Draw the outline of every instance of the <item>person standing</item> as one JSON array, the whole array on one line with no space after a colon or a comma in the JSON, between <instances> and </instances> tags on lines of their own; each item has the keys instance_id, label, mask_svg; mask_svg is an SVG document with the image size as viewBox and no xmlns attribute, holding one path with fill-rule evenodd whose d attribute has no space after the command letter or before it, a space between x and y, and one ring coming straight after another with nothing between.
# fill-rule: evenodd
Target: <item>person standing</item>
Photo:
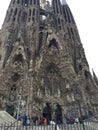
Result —
<instances>
[{"instance_id":1,"label":"person standing","mask_svg":"<svg viewBox=\"0 0 98 130\"><path fill-rule=\"evenodd\" d=\"M24 113L22 117L23 121L23 125L26 125L27 117L26 113L25 115Z\"/></svg>"},{"instance_id":2,"label":"person standing","mask_svg":"<svg viewBox=\"0 0 98 130\"><path fill-rule=\"evenodd\" d=\"M50 103L46 103L46 105L43 110L43 117L47 119L47 124L50 124L51 118L51 108L49 104Z\"/></svg>"},{"instance_id":3,"label":"person standing","mask_svg":"<svg viewBox=\"0 0 98 130\"><path fill-rule=\"evenodd\" d=\"M62 109L60 105L58 103L56 106L55 112L55 116L56 124L62 124L63 122L62 113Z\"/></svg>"}]
</instances>

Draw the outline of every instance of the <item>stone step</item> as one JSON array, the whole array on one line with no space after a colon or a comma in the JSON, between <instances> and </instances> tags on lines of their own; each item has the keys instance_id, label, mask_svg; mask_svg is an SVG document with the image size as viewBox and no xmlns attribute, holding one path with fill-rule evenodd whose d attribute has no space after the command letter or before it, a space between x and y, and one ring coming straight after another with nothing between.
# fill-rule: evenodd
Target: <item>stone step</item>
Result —
<instances>
[{"instance_id":1,"label":"stone step","mask_svg":"<svg viewBox=\"0 0 98 130\"><path fill-rule=\"evenodd\" d=\"M5 122L8 123L13 123L17 120L14 118L9 114L5 111L0 111L0 124L5 123Z\"/></svg>"}]
</instances>

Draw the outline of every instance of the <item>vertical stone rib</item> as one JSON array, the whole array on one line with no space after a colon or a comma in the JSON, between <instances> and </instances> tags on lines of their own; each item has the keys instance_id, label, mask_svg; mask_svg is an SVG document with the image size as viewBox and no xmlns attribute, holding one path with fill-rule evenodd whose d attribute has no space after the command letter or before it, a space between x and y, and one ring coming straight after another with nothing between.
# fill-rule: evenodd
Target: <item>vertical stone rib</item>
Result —
<instances>
[{"instance_id":1,"label":"vertical stone rib","mask_svg":"<svg viewBox=\"0 0 98 130\"><path fill-rule=\"evenodd\" d=\"M65 22L64 21L63 11L62 6L60 0L55 0L57 1L53 0L52 1L52 5L54 10L55 18L57 25L57 29L60 30L65 30L64 25Z\"/></svg>"}]
</instances>

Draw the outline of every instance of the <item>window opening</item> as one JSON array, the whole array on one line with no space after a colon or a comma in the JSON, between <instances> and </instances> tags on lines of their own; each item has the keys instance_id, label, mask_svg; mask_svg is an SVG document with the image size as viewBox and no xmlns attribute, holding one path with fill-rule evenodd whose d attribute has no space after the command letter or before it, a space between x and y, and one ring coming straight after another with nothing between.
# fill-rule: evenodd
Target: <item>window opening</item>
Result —
<instances>
[{"instance_id":1,"label":"window opening","mask_svg":"<svg viewBox=\"0 0 98 130\"><path fill-rule=\"evenodd\" d=\"M82 68L82 65L79 65L79 69L81 72Z\"/></svg>"},{"instance_id":2,"label":"window opening","mask_svg":"<svg viewBox=\"0 0 98 130\"><path fill-rule=\"evenodd\" d=\"M36 4L36 0L34 0L34 4Z\"/></svg>"},{"instance_id":3,"label":"window opening","mask_svg":"<svg viewBox=\"0 0 98 130\"><path fill-rule=\"evenodd\" d=\"M68 22L67 15L66 8L63 8L64 16L66 21Z\"/></svg>"},{"instance_id":4,"label":"window opening","mask_svg":"<svg viewBox=\"0 0 98 130\"><path fill-rule=\"evenodd\" d=\"M30 5L32 5L32 0L30 0Z\"/></svg>"},{"instance_id":5,"label":"window opening","mask_svg":"<svg viewBox=\"0 0 98 130\"><path fill-rule=\"evenodd\" d=\"M54 63L50 63L48 67L46 69L47 72L51 74L53 74L58 73L58 69Z\"/></svg>"},{"instance_id":6,"label":"window opening","mask_svg":"<svg viewBox=\"0 0 98 130\"><path fill-rule=\"evenodd\" d=\"M0 56L0 61L1 59L1 54Z\"/></svg>"},{"instance_id":7,"label":"window opening","mask_svg":"<svg viewBox=\"0 0 98 130\"><path fill-rule=\"evenodd\" d=\"M59 13L58 6L57 0L56 1L56 3L57 13Z\"/></svg>"},{"instance_id":8,"label":"window opening","mask_svg":"<svg viewBox=\"0 0 98 130\"><path fill-rule=\"evenodd\" d=\"M17 14L17 9L16 7L14 14L15 17Z\"/></svg>"},{"instance_id":9,"label":"window opening","mask_svg":"<svg viewBox=\"0 0 98 130\"><path fill-rule=\"evenodd\" d=\"M17 8L16 8L14 13L13 20L14 21L15 21L17 13Z\"/></svg>"},{"instance_id":10,"label":"window opening","mask_svg":"<svg viewBox=\"0 0 98 130\"><path fill-rule=\"evenodd\" d=\"M20 0L17 0L18 5L20 2Z\"/></svg>"},{"instance_id":11,"label":"window opening","mask_svg":"<svg viewBox=\"0 0 98 130\"><path fill-rule=\"evenodd\" d=\"M37 0L37 4L39 5L39 0Z\"/></svg>"},{"instance_id":12,"label":"window opening","mask_svg":"<svg viewBox=\"0 0 98 130\"><path fill-rule=\"evenodd\" d=\"M11 91L16 91L16 86L14 84L11 88Z\"/></svg>"},{"instance_id":13,"label":"window opening","mask_svg":"<svg viewBox=\"0 0 98 130\"><path fill-rule=\"evenodd\" d=\"M9 22L12 15L13 9L11 9L10 12L9 17L7 21L8 22Z\"/></svg>"},{"instance_id":14,"label":"window opening","mask_svg":"<svg viewBox=\"0 0 98 130\"><path fill-rule=\"evenodd\" d=\"M88 71L85 71L85 78L88 79L90 75Z\"/></svg>"},{"instance_id":15,"label":"window opening","mask_svg":"<svg viewBox=\"0 0 98 130\"><path fill-rule=\"evenodd\" d=\"M31 8L29 11L29 16L31 16Z\"/></svg>"},{"instance_id":16,"label":"window opening","mask_svg":"<svg viewBox=\"0 0 98 130\"><path fill-rule=\"evenodd\" d=\"M16 62L20 63L19 62L23 63L23 58L22 54L17 54L19 55L15 55L14 62L18 61Z\"/></svg>"},{"instance_id":17,"label":"window opening","mask_svg":"<svg viewBox=\"0 0 98 130\"><path fill-rule=\"evenodd\" d=\"M74 37L74 33L72 27L71 30L72 37L73 41L75 38Z\"/></svg>"},{"instance_id":18,"label":"window opening","mask_svg":"<svg viewBox=\"0 0 98 130\"><path fill-rule=\"evenodd\" d=\"M69 13L68 8L66 9L68 20L68 22L71 23L70 17Z\"/></svg>"},{"instance_id":19,"label":"window opening","mask_svg":"<svg viewBox=\"0 0 98 130\"><path fill-rule=\"evenodd\" d=\"M32 17L32 21L35 21L35 19L36 18Z\"/></svg>"},{"instance_id":20,"label":"window opening","mask_svg":"<svg viewBox=\"0 0 98 130\"><path fill-rule=\"evenodd\" d=\"M18 18L17 21L19 21L21 13L21 9L18 14Z\"/></svg>"},{"instance_id":21,"label":"window opening","mask_svg":"<svg viewBox=\"0 0 98 130\"><path fill-rule=\"evenodd\" d=\"M57 43L55 39L52 39L49 43L48 48L50 48L52 46L56 47L58 50L58 46Z\"/></svg>"},{"instance_id":22,"label":"window opening","mask_svg":"<svg viewBox=\"0 0 98 130\"><path fill-rule=\"evenodd\" d=\"M40 50L42 46L43 34L43 32L40 32L39 37L39 49L37 50Z\"/></svg>"},{"instance_id":23,"label":"window opening","mask_svg":"<svg viewBox=\"0 0 98 130\"><path fill-rule=\"evenodd\" d=\"M14 116L14 106L8 106L7 104L6 111L12 116Z\"/></svg>"},{"instance_id":24,"label":"window opening","mask_svg":"<svg viewBox=\"0 0 98 130\"><path fill-rule=\"evenodd\" d=\"M20 75L18 73L14 73L13 77L12 75L12 79L15 83L18 79L19 81Z\"/></svg>"},{"instance_id":25,"label":"window opening","mask_svg":"<svg viewBox=\"0 0 98 130\"><path fill-rule=\"evenodd\" d=\"M25 22L27 18L27 14L28 13L24 12L22 14L22 21Z\"/></svg>"},{"instance_id":26,"label":"window opening","mask_svg":"<svg viewBox=\"0 0 98 130\"><path fill-rule=\"evenodd\" d=\"M13 0L13 4L15 4L15 0Z\"/></svg>"},{"instance_id":27,"label":"window opening","mask_svg":"<svg viewBox=\"0 0 98 130\"><path fill-rule=\"evenodd\" d=\"M33 11L33 17L35 14L35 8Z\"/></svg>"},{"instance_id":28,"label":"window opening","mask_svg":"<svg viewBox=\"0 0 98 130\"><path fill-rule=\"evenodd\" d=\"M60 19L58 17L58 22L60 25Z\"/></svg>"},{"instance_id":29,"label":"window opening","mask_svg":"<svg viewBox=\"0 0 98 130\"><path fill-rule=\"evenodd\" d=\"M24 6L26 6L24 7L28 6L28 0L25 0Z\"/></svg>"},{"instance_id":30,"label":"window opening","mask_svg":"<svg viewBox=\"0 0 98 130\"><path fill-rule=\"evenodd\" d=\"M22 4L23 6L23 0L22 1L21 5Z\"/></svg>"},{"instance_id":31,"label":"window opening","mask_svg":"<svg viewBox=\"0 0 98 130\"><path fill-rule=\"evenodd\" d=\"M68 34L70 39L71 39L71 35L69 27L67 27Z\"/></svg>"},{"instance_id":32,"label":"window opening","mask_svg":"<svg viewBox=\"0 0 98 130\"><path fill-rule=\"evenodd\" d=\"M60 5L60 12L62 15L62 9Z\"/></svg>"}]
</instances>

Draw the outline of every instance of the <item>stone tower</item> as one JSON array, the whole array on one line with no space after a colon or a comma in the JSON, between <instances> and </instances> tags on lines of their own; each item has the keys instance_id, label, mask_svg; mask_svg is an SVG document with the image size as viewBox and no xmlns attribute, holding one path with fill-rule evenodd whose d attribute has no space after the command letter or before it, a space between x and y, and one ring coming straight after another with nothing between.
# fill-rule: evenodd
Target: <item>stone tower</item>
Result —
<instances>
[{"instance_id":1,"label":"stone tower","mask_svg":"<svg viewBox=\"0 0 98 130\"><path fill-rule=\"evenodd\" d=\"M45 102L50 102L52 105L52 107L57 103L61 105L64 111L68 110L66 109L76 108L78 104L75 98L76 92L76 88L82 98L81 101L81 107L89 108L94 113L98 111L98 80L95 74L92 76L89 70L89 66L85 56L84 50L81 42L76 24L70 9L67 3L63 0L62 3L58 0L52 0L51 6L48 1L43 9L40 4L40 0L11 0L2 28L0 32L0 109L4 109L12 114L18 111L19 103L20 100L20 104L21 112L26 112L30 114L33 112L37 113L41 113Z\"/></svg>"}]
</instances>

